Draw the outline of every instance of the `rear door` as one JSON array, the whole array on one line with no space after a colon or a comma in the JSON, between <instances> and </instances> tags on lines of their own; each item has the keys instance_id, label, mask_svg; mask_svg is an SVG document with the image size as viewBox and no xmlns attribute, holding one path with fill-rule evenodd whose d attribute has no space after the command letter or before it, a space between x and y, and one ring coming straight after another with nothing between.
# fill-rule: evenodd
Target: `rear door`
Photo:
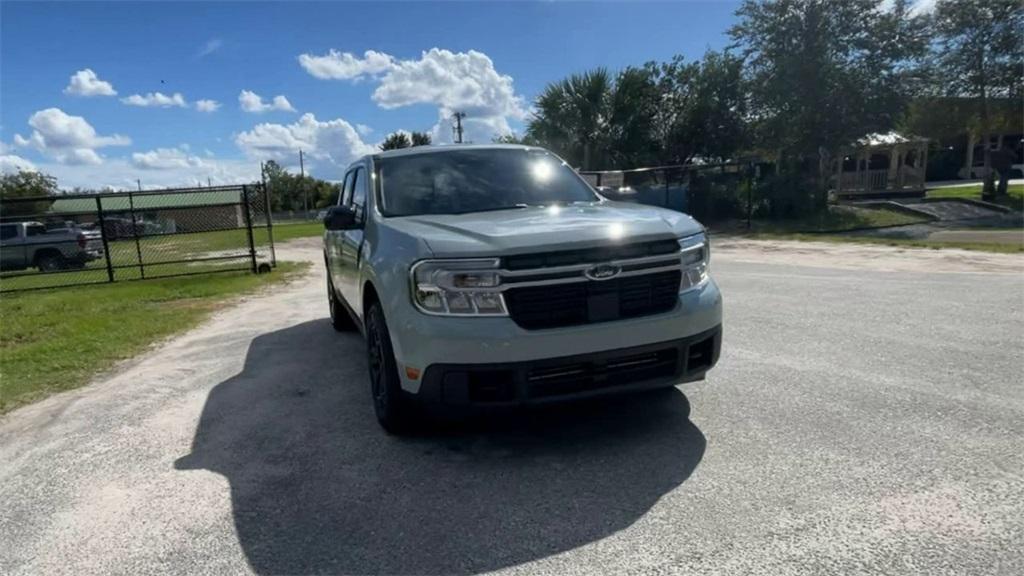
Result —
<instances>
[{"instance_id":1,"label":"rear door","mask_svg":"<svg viewBox=\"0 0 1024 576\"><path fill-rule=\"evenodd\" d=\"M366 216L366 204L368 187L367 178L367 171L362 163L352 170L352 193L347 195L348 205L353 209L358 227L354 229L339 231L340 237L340 246L337 287L354 311L360 312L360 296L358 267L359 254L364 236L363 226Z\"/></svg>"},{"instance_id":2,"label":"rear door","mask_svg":"<svg viewBox=\"0 0 1024 576\"><path fill-rule=\"evenodd\" d=\"M25 246L23 240L19 235L19 230L22 224L2 224L0 227L0 264L5 269L21 269L26 267L25 256Z\"/></svg>"}]
</instances>

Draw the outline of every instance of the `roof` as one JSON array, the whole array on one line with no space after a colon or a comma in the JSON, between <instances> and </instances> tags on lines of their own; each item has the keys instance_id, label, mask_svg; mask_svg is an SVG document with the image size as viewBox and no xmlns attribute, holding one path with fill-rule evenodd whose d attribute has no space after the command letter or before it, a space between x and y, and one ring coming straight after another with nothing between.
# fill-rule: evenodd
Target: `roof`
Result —
<instances>
[{"instance_id":1,"label":"roof","mask_svg":"<svg viewBox=\"0 0 1024 576\"><path fill-rule=\"evenodd\" d=\"M535 150L548 151L542 148L518 144L451 144L449 145L437 145L417 146L380 152L369 155L374 158L388 158L433 153L441 153L457 151L470 150L504 149L517 150Z\"/></svg>"},{"instance_id":2,"label":"roof","mask_svg":"<svg viewBox=\"0 0 1024 576\"><path fill-rule=\"evenodd\" d=\"M133 206L136 211L236 203L241 202L240 189L220 190L204 190L200 189L193 192L179 193L149 193L133 194L130 203L128 193L100 194L103 209L111 211L128 210ZM84 212L95 212L97 207L96 200L97 196L80 196L71 198L58 198L52 202L50 211L63 213Z\"/></svg>"}]
</instances>

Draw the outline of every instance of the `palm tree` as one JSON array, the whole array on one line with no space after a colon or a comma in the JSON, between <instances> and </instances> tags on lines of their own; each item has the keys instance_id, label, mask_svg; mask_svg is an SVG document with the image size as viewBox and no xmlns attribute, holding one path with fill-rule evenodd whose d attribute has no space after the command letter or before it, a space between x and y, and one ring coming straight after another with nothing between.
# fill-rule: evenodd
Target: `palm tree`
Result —
<instances>
[{"instance_id":1,"label":"palm tree","mask_svg":"<svg viewBox=\"0 0 1024 576\"><path fill-rule=\"evenodd\" d=\"M595 167L595 155L598 149L607 139L613 96L613 82L606 68L598 68L581 74L575 74L556 83L549 84L537 100L534 117L529 126L527 136L554 148L571 162L591 170Z\"/></svg>"}]
</instances>

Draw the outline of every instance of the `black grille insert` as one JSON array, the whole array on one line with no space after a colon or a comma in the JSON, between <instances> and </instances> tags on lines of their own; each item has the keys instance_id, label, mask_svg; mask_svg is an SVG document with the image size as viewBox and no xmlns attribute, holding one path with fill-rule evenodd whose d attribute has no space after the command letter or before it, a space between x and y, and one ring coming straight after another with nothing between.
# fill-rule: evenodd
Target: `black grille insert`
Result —
<instances>
[{"instance_id":1,"label":"black grille insert","mask_svg":"<svg viewBox=\"0 0 1024 576\"><path fill-rule=\"evenodd\" d=\"M649 242L616 246L605 246L594 248L509 256L503 259L503 268L510 270L519 270L604 262L660 255L672 254L679 251L680 247L676 239L669 239Z\"/></svg>"},{"instance_id":2,"label":"black grille insert","mask_svg":"<svg viewBox=\"0 0 1024 576\"><path fill-rule=\"evenodd\" d=\"M678 363L678 350L674 347L660 350L614 358L603 363L595 362L585 362L532 369L528 372L526 378L530 396L536 398L571 394L604 388L630 382L635 382L673 376L676 372Z\"/></svg>"},{"instance_id":3,"label":"black grille insert","mask_svg":"<svg viewBox=\"0 0 1024 576\"><path fill-rule=\"evenodd\" d=\"M511 288L504 293L511 318L520 326L526 329L539 329L569 326L645 316L669 311L676 305L681 273L678 269L663 272L618 278L604 281L589 281L567 284L531 287Z\"/></svg>"}]
</instances>

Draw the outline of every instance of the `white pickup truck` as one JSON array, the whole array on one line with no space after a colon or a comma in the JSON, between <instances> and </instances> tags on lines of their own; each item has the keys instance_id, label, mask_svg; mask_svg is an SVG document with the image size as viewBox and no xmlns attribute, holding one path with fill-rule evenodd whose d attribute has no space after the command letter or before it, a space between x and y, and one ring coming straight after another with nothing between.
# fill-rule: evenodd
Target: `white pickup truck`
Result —
<instances>
[{"instance_id":1,"label":"white pickup truck","mask_svg":"<svg viewBox=\"0 0 1024 576\"><path fill-rule=\"evenodd\" d=\"M0 223L0 270L23 270L33 266L43 272L49 272L83 267L86 263L103 257L104 253L101 231L95 230L87 230L76 227L49 229L42 223L36 222Z\"/></svg>"}]
</instances>

